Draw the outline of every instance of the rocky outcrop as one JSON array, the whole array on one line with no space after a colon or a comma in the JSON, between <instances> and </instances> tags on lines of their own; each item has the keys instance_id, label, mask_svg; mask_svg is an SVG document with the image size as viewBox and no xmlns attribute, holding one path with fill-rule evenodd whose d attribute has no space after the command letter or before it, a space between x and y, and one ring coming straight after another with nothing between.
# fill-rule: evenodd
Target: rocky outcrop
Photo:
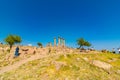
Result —
<instances>
[{"instance_id":1,"label":"rocky outcrop","mask_svg":"<svg viewBox=\"0 0 120 80\"><path fill-rule=\"evenodd\" d=\"M112 65L108 63L102 61L96 60L89 60L89 59L85 57L85 58L82 59L84 60L92 65L94 65L95 66L103 69L109 73L110 73L110 69L112 68Z\"/></svg>"},{"instance_id":2,"label":"rocky outcrop","mask_svg":"<svg viewBox=\"0 0 120 80\"><path fill-rule=\"evenodd\" d=\"M112 65L108 64L108 63L97 60L94 60L90 63L100 68L103 68L104 70L108 70L112 68Z\"/></svg>"}]
</instances>

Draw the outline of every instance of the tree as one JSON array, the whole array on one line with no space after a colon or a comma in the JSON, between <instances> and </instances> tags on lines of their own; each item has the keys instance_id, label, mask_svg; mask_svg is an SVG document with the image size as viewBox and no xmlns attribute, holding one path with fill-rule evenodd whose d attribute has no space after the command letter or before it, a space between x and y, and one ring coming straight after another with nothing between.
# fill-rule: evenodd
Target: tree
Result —
<instances>
[{"instance_id":1,"label":"tree","mask_svg":"<svg viewBox=\"0 0 120 80\"><path fill-rule=\"evenodd\" d=\"M90 47L92 45L90 43L83 38L79 38L77 41L77 43L80 47L78 48L83 48L85 46Z\"/></svg>"},{"instance_id":2,"label":"tree","mask_svg":"<svg viewBox=\"0 0 120 80\"><path fill-rule=\"evenodd\" d=\"M87 41L86 41L84 46L90 47L92 45Z\"/></svg>"},{"instance_id":3,"label":"tree","mask_svg":"<svg viewBox=\"0 0 120 80\"><path fill-rule=\"evenodd\" d=\"M38 42L37 45L42 48L42 43Z\"/></svg>"},{"instance_id":4,"label":"tree","mask_svg":"<svg viewBox=\"0 0 120 80\"><path fill-rule=\"evenodd\" d=\"M14 39L15 43L21 43L22 41L20 36L14 35Z\"/></svg>"},{"instance_id":5,"label":"tree","mask_svg":"<svg viewBox=\"0 0 120 80\"><path fill-rule=\"evenodd\" d=\"M81 38L77 40L77 43L80 47L79 48L83 47L85 43L85 40L82 38Z\"/></svg>"},{"instance_id":6,"label":"tree","mask_svg":"<svg viewBox=\"0 0 120 80\"><path fill-rule=\"evenodd\" d=\"M4 41L9 45L10 45L10 51L12 47L15 43L21 43L21 41L22 41L20 36L14 35L8 35L5 39Z\"/></svg>"}]
</instances>

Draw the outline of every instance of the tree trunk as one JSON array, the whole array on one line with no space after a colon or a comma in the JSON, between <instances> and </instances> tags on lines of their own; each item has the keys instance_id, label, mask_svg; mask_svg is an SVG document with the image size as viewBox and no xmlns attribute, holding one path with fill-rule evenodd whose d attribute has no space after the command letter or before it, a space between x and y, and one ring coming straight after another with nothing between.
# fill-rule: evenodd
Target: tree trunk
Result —
<instances>
[{"instance_id":1,"label":"tree trunk","mask_svg":"<svg viewBox=\"0 0 120 80\"><path fill-rule=\"evenodd\" d=\"M12 45L10 45L10 52L12 48Z\"/></svg>"},{"instance_id":2,"label":"tree trunk","mask_svg":"<svg viewBox=\"0 0 120 80\"><path fill-rule=\"evenodd\" d=\"M79 48L81 49L82 48L81 44Z\"/></svg>"}]
</instances>

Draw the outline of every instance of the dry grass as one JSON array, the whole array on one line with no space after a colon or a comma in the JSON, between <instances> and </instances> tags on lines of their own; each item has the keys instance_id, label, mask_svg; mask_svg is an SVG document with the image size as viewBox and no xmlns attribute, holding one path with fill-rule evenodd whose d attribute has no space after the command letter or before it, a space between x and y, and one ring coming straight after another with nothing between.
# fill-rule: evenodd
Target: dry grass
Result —
<instances>
[{"instance_id":1,"label":"dry grass","mask_svg":"<svg viewBox=\"0 0 120 80\"><path fill-rule=\"evenodd\" d=\"M108 53L104 53L106 54L72 54L60 55L52 56L45 58L28 62L28 63L21 66L17 69L0 75L0 80L120 80L119 74L116 73L116 71L120 69L120 64L119 59L120 61L120 55ZM109 63L113 66L113 69L110 70L114 73L110 74L109 74L104 70L95 66L90 64L84 60L82 59L84 58L88 58L90 60L98 60L103 61Z\"/></svg>"}]
</instances>

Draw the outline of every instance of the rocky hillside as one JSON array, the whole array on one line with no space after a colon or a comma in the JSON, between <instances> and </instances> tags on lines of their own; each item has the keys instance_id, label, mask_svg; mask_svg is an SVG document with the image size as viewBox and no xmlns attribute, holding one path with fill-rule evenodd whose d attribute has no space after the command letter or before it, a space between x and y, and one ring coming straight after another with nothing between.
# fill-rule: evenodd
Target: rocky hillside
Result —
<instances>
[{"instance_id":1,"label":"rocky hillside","mask_svg":"<svg viewBox=\"0 0 120 80\"><path fill-rule=\"evenodd\" d=\"M6 59L6 56L10 55L10 54L6 52L2 53L1 51L0 56L0 80L120 80L120 55L118 54L106 53L102 53L97 51L79 52L78 50L66 48L44 48L42 49L38 49L34 51L36 52L30 54L30 52L25 53L20 55L19 57L15 58L10 57ZM32 50L31 48L30 50Z\"/></svg>"}]
</instances>

